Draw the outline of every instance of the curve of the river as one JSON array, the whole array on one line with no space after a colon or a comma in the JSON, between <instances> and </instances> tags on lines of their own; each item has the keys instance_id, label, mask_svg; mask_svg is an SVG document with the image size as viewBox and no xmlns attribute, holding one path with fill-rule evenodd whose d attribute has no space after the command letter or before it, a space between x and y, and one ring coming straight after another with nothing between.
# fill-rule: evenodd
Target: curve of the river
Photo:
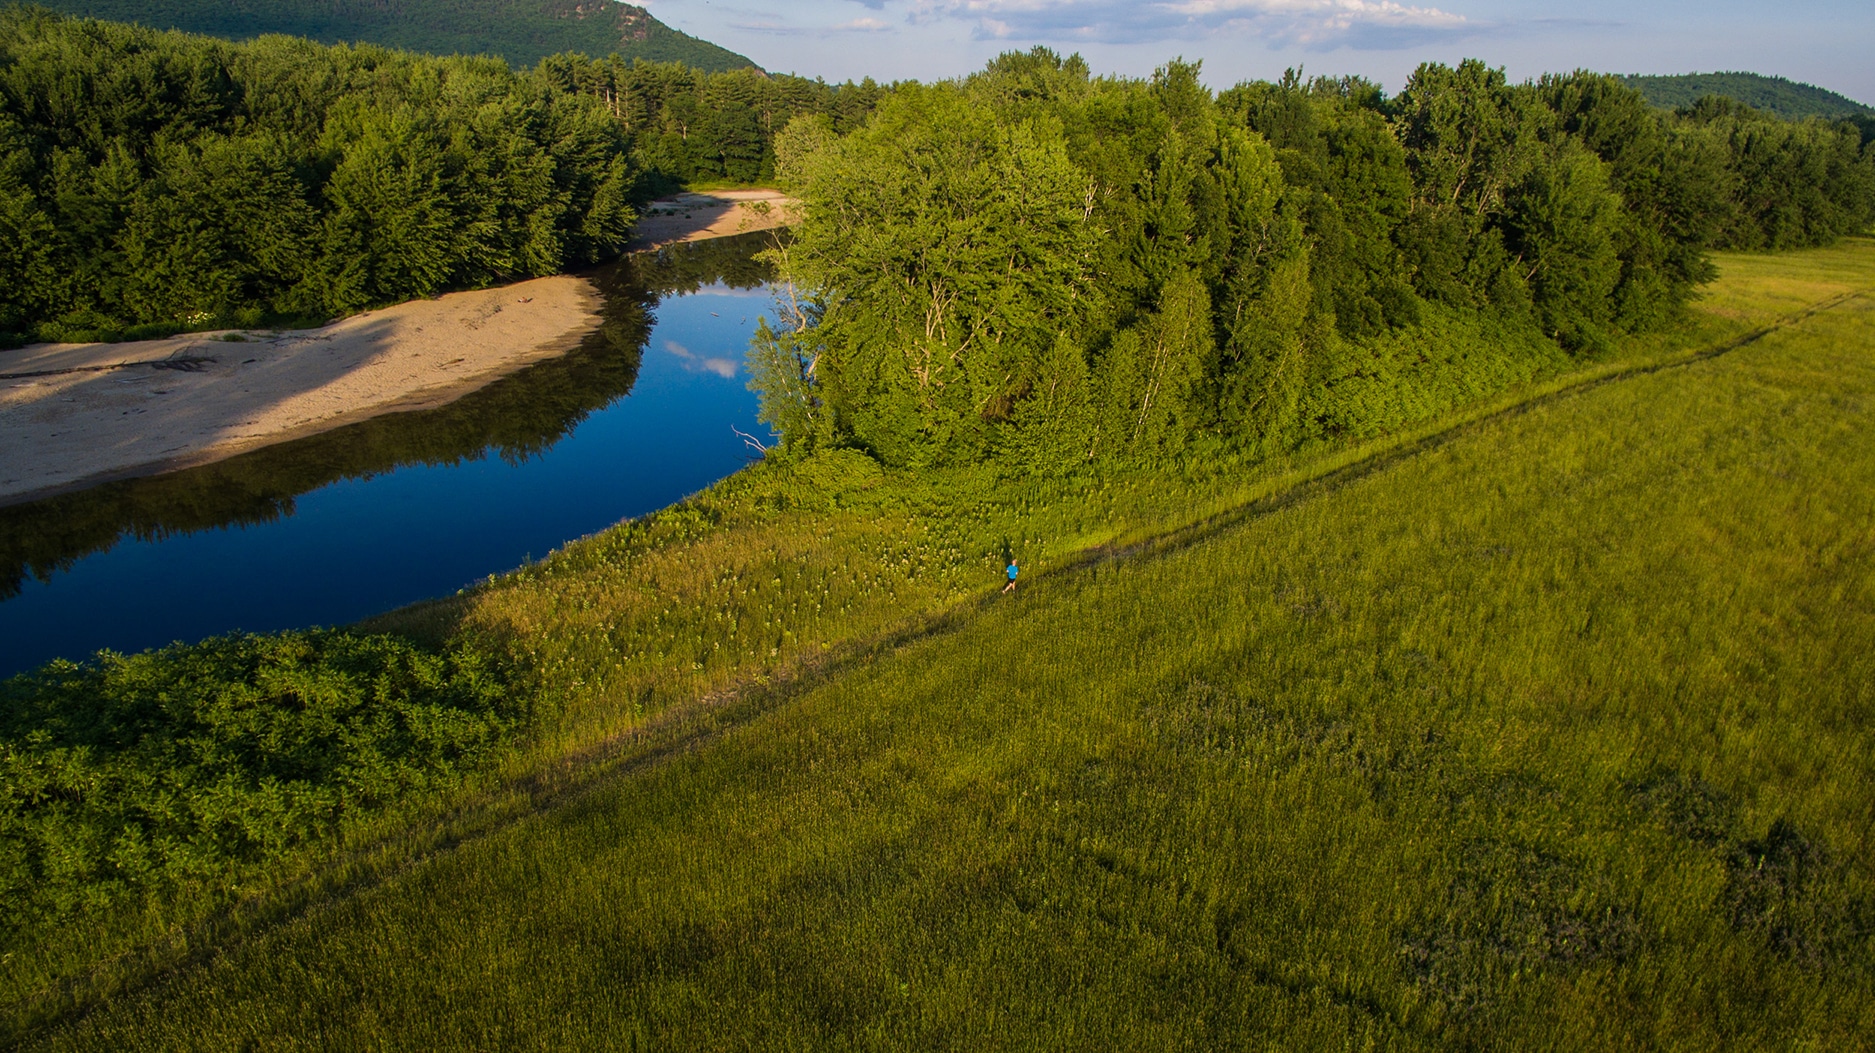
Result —
<instances>
[{"instance_id":1,"label":"curve of the river","mask_svg":"<svg viewBox=\"0 0 1875 1053\"><path fill-rule=\"evenodd\" d=\"M622 260L594 276L606 299L603 325L577 350L508 377L435 411L393 414L187 471L111 484L37 503L0 509L0 677L105 649L127 652L224 633L341 624L454 590L620 521L672 504L747 464L752 451L732 429L757 432L755 396L747 389L743 358L758 316L769 306L767 267L752 258L773 236L757 234L695 243Z\"/></svg>"}]
</instances>

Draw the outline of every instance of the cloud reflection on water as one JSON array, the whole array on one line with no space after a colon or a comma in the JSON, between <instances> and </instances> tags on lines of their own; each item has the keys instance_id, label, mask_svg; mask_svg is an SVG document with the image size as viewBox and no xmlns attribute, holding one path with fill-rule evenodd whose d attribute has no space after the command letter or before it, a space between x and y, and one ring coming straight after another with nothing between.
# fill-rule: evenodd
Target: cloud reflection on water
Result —
<instances>
[{"instance_id":1,"label":"cloud reflection on water","mask_svg":"<svg viewBox=\"0 0 1875 1053\"><path fill-rule=\"evenodd\" d=\"M710 373L726 379L734 379L739 369L738 363L729 358L700 356L676 341L667 339L663 343L663 349L679 358L685 371Z\"/></svg>"}]
</instances>

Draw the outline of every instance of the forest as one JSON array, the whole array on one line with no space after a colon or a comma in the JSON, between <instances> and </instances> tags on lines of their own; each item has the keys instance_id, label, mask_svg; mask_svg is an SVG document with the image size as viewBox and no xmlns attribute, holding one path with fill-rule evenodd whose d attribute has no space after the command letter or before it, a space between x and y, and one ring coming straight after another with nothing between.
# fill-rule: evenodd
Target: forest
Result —
<instances>
[{"instance_id":1,"label":"forest","mask_svg":"<svg viewBox=\"0 0 1875 1053\"><path fill-rule=\"evenodd\" d=\"M1819 246L1875 221L1875 156L1849 124L1783 122L1719 97L1667 114L1613 77L1584 71L1517 85L1481 62L1422 66L1395 98L1359 78L1244 84L1213 96L1193 65L1171 62L1149 81L1092 77L1083 62L1040 51L1005 55L964 81L898 87L865 126L845 136L820 119L792 123L778 140L778 173L806 202L806 218L778 259L796 300L753 352L767 418L793 446L851 445L901 467L996 457L1020 471L1066 470L1106 458L1159 458L1216 444L1266 452L1396 429L1510 384L1605 354L1618 337L1664 326L1711 275L1708 250Z\"/></svg>"},{"instance_id":2,"label":"forest","mask_svg":"<svg viewBox=\"0 0 1875 1053\"><path fill-rule=\"evenodd\" d=\"M83 339L150 328L255 325L277 317L317 319L459 287L552 273L610 256L630 231L632 177L621 130L599 103L492 59L430 58L372 47L328 47L280 36L239 44L15 8L0 14L0 288L0 329L47 339Z\"/></svg>"},{"instance_id":3,"label":"forest","mask_svg":"<svg viewBox=\"0 0 1875 1053\"><path fill-rule=\"evenodd\" d=\"M1194 67L1173 62L1150 81L1093 77L1079 58L1009 53L963 81L880 86L566 54L517 72L496 59L448 58L271 36L239 43L10 7L0 23L0 340L115 339L206 328L319 320L377 305L585 266L617 253L642 202L687 185L785 180L814 205L787 272L808 295L786 334L761 348L772 418L790 442L849 441L896 462L997 451L1042 463L1179 449L1191 434L1289 445L1321 432L1389 427L1536 370L1559 354L1594 355L1616 335L1662 324L1704 278L1707 249L1812 246L1865 227L1875 209L1875 161L1852 124L1784 121L1717 96L1665 113L1614 78L1582 72L1519 85L1480 62L1424 67L1396 98L1359 79L1248 83L1213 94ZM930 361L884 369L878 337L906 341ZM1421 362L1415 333L1466 362ZM1081 373L1111 404L1082 404ZM890 272L906 296L866 284Z\"/></svg>"},{"instance_id":4,"label":"forest","mask_svg":"<svg viewBox=\"0 0 1875 1053\"><path fill-rule=\"evenodd\" d=\"M841 128L856 123L883 89L766 76L751 69L711 75L681 64L557 57L521 73L491 58L435 58L370 46L326 46L279 35L238 43L11 7L0 12L0 341L138 338L188 330L323 319L372 306L577 268L614 256L630 234L636 202L698 180L756 181L771 173L773 132L800 113L826 114Z\"/></svg>"},{"instance_id":5,"label":"forest","mask_svg":"<svg viewBox=\"0 0 1875 1053\"><path fill-rule=\"evenodd\" d=\"M536 72L563 90L598 97L625 129L644 193L658 196L700 183L762 184L775 179L775 143L778 133L797 116L817 116L841 135L862 125L890 88L870 80L832 85L823 81L742 69L711 73L682 63L632 60L613 53L597 60L573 53L544 59Z\"/></svg>"},{"instance_id":6,"label":"forest","mask_svg":"<svg viewBox=\"0 0 1875 1053\"><path fill-rule=\"evenodd\" d=\"M1717 72L1708 74L1662 75L1628 75L1621 78L1624 84L1639 91L1655 106L1675 110L1691 107L1707 96L1719 96L1743 103L1765 113L1788 120L1799 121L1812 117L1834 120L1875 118L1875 108L1812 84L1794 82L1786 78L1743 72Z\"/></svg>"},{"instance_id":7,"label":"forest","mask_svg":"<svg viewBox=\"0 0 1875 1053\"><path fill-rule=\"evenodd\" d=\"M172 0L44 0L42 5L63 13L241 40L271 33L298 36L324 43L368 43L437 55L495 55L517 66L528 66L556 53L621 54L627 61L674 62L713 72L755 67L748 58L665 25L643 7L609 0Z\"/></svg>"}]
</instances>

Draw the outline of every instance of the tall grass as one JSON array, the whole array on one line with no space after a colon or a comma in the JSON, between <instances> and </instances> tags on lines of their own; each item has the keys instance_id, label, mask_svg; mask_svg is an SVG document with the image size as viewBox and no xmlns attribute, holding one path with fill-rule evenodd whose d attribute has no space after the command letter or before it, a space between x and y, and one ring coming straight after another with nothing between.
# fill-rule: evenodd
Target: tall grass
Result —
<instances>
[{"instance_id":1,"label":"tall grass","mask_svg":"<svg viewBox=\"0 0 1875 1053\"><path fill-rule=\"evenodd\" d=\"M428 823L403 816L267 880L303 879L246 924L195 929L186 905L40 937L35 955L6 962L14 1026L64 1020L38 1037L51 1048L456 1046L856 1047L1855 1046L1871 1008L1870 683L1875 682L1875 453L1866 409L1875 386L1870 301L1835 299L1875 285L1875 252L1863 242L1795 257L1734 258L1696 325L1589 373L1549 380L1411 433L1253 468L1224 463L1098 480L893 479L855 457L763 466L673 510L605 533L455 599L390 615L372 627L501 652L531 672L545 722L530 742ZM1837 305L1717 359L1697 357L1824 300ZM1026 566L1016 598L991 599L1005 541ZM99 967L104 950L161 945Z\"/></svg>"}]
</instances>

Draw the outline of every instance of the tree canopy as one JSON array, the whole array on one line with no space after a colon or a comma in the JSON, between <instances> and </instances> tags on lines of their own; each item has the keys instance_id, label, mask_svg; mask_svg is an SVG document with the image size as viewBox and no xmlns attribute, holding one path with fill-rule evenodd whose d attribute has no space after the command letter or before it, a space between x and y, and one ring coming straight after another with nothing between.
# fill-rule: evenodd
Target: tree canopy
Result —
<instances>
[{"instance_id":1,"label":"tree canopy","mask_svg":"<svg viewBox=\"0 0 1875 1053\"><path fill-rule=\"evenodd\" d=\"M683 64L559 54L518 73L494 58L436 58L367 45L326 46L281 35L240 43L108 22L63 18L40 7L0 9L0 341L115 338L284 318L317 318L458 288L535 276L598 261L623 245L642 201L697 181L757 182L773 177L775 135L795 116L817 115L842 132L857 126L888 89L872 83L836 85L744 69L712 74Z\"/></svg>"},{"instance_id":2,"label":"tree canopy","mask_svg":"<svg viewBox=\"0 0 1875 1053\"><path fill-rule=\"evenodd\" d=\"M267 315L321 316L477 284L544 274L603 258L623 242L631 229L634 176L624 130L599 100L492 59L436 59L372 47L328 47L281 36L240 44L13 8L0 16L0 330L54 339L223 319L248 325Z\"/></svg>"},{"instance_id":3,"label":"tree canopy","mask_svg":"<svg viewBox=\"0 0 1875 1053\"><path fill-rule=\"evenodd\" d=\"M1618 337L1665 323L1712 273L1708 249L1819 245L1875 221L1875 160L1848 125L1785 122L1730 103L1662 113L1617 78L1582 71L1518 85L1480 61L1422 65L1395 99L1359 78L1244 84L1214 96L1191 63L1171 62L1148 80L1092 77L1083 61L1040 50L1001 56L972 78L892 91L867 121L844 136L823 118L800 118L776 139L777 170L806 200L806 219L779 258L790 299L780 324L758 334L756 382L769 418L791 445L849 444L901 465L1000 456L1027 470L1061 470L1109 457L1163 457L1221 442L1273 448L1398 425L1577 358L1604 354Z\"/></svg>"},{"instance_id":4,"label":"tree canopy","mask_svg":"<svg viewBox=\"0 0 1875 1053\"><path fill-rule=\"evenodd\" d=\"M761 183L775 178L774 138L796 116L819 115L841 132L857 127L890 89L869 80L832 86L822 81L744 69L710 73L682 63L647 62L610 55L598 60L572 53L548 58L535 71L561 89L599 98L624 129L645 193L664 193L694 182Z\"/></svg>"}]
</instances>

